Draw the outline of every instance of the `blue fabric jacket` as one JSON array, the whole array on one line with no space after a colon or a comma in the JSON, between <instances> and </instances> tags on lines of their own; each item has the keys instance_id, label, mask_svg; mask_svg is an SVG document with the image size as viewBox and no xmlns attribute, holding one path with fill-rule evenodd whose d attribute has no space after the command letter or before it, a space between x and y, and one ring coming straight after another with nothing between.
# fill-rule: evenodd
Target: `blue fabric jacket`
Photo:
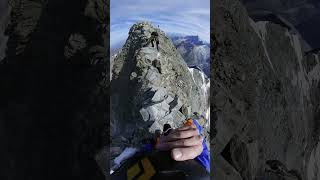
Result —
<instances>
[{"instance_id":1,"label":"blue fabric jacket","mask_svg":"<svg viewBox=\"0 0 320 180\"><path fill-rule=\"evenodd\" d=\"M197 155L196 160L203 166L204 166L208 173L209 172L210 174L210 156L208 148L206 144L206 139L204 139L202 143L203 149L202 153L198 156ZM202 134L202 128L197 121L198 120L193 119L193 122L195 126L196 126L199 131L199 134Z\"/></svg>"}]
</instances>

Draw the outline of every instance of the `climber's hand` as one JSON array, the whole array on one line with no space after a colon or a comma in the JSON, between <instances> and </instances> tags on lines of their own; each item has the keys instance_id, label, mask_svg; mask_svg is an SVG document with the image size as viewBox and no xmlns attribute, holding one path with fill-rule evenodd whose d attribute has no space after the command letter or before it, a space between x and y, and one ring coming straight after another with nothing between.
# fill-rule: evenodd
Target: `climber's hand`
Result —
<instances>
[{"instance_id":1,"label":"climber's hand","mask_svg":"<svg viewBox=\"0 0 320 180\"><path fill-rule=\"evenodd\" d=\"M167 136L162 136L161 135L159 144L155 145L158 150L168 151L166 150L171 150L171 155L174 160L179 161L183 161L191 159L193 159L201 154L203 150L202 144L203 138L199 133L197 128L193 125L191 126L185 125L177 129L172 130Z\"/></svg>"}]
</instances>

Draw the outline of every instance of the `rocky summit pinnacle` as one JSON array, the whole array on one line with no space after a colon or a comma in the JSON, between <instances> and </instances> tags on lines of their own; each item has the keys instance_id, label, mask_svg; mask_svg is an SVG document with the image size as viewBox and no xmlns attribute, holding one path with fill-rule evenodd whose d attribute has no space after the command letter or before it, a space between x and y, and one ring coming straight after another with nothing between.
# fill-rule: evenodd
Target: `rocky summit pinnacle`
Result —
<instances>
[{"instance_id":1,"label":"rocky summit pinnacle","mask_svg":"<svg viewBox=\"0 0 320 180\"><path fill-rule=\"evenodd\" d=\"M180 126L186 118L196 114L198 118L205 117L209 109L208 94L209 83L201 71L194 69L190 70L185 62L171 41L162 30L153 26L147 22L141 22L133 25L130 30L128 38L124 46L113 58L111 89L112 93L111 100L111 138L112 136L111 148L115 150L111 152L115 155L126 146L139 146L141 143L141 139L149 137L154 131L158 129L162 130L163 124L168 123L174 128ZM159 50L148 43L152 32L157 32L159 41Z\"/></svg>"}]
</instances>

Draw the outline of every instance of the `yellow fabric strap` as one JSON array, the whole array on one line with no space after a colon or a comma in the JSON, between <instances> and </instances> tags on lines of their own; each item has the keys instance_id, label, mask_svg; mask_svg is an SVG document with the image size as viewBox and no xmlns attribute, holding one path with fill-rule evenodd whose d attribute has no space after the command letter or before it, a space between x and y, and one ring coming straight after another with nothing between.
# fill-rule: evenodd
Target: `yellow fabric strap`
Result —
<instances>
[{"instance_id":1,"label":"yellow fabric strap","mask_svg":"<svg viewBox=\"0 0 320 180\"><path fill-rule=\"evenodd\" d=\"M141 175L138 179L139 180L147 180L151 179L151 178L156 172L151 163L148 159L149 158L145 158L141 161L143 166L144 170L145 173Z\"/></svg>"},{"instance_id":2,"label":"yellow fabric strap","mask_svg":"<svg viewBox=\"0 0 320 180\"><path fill-rule=\"evenodd\" d=\"M141 160L141 163L143 167L144 172L140 177L139 175L138 180L148 180L152 178L156 172L154 168L148 158L145 157L145 158ZM135 164L127 170L127 180L133 180L141 171L141 170L139 166L139 162Z\"/></svg>"}]
</instances>

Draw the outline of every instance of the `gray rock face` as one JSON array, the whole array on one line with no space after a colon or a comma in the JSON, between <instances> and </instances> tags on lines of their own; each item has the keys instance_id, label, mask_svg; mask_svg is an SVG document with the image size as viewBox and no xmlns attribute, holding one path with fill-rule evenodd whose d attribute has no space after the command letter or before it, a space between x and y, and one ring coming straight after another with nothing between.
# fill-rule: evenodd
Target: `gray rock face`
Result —
<instances>
[{"instance_id":1,"label":"gray rock face","mask_svg":"<svg viewBox=\"0 0 320 180\"><path fill-rule=\"evenodd\" d=\"M158 129L162 130L164 123L169 123L174 128L180 126L186 118L196 112L205 117L209 107L208 98L208 91L209 85L208 80L203 79L200 72L191 73L191 72L171 41L163 31L154 27L146 21L133 25L129 32L129 36L123 48L113 59L112 80L111 84L112 90L111 103L112 101L111 120L112 130L111 135L112 142L111 146L124 148L126 146L140 146L142 137L150 137L153 132ZM157 31L159 35L159 51L150 44L145 44L153 31ZM125 144L120 135L124 139L128 139L129 144Z\"/></svg>"},{"instance_id":2,"label":"gray rock face","mask_svg":"<svg viewBox=\"0 0 320 180\"><path fill-rule=\"evenodd\" d=\"M212 10L214 19L212 32L213 59L212 63L213 75L211 98L212 116L211 129L212 135L211 148L212 162L216 165L212 167L214 179L309 179L319 176L316 174L317 154L316 144L319 140L319 91L320 86L319 81L320 75L319 53L313 53L303 54L300 36L290 33L285 27L268 22L254 22L249 18L245 9L238 0L216 0L212 3ZM269 162L280 162L275 164Z\"/></svg>"},{"instance_id":3,"label":"gray rock face","mask_svg":"<svg viewBox=\"0 0 320 180\"><path fill-rule=\"evenodd\" d=\"M320 144L319 142L317 146L315 146L310 155L310 158L308 159L307 170L307 179L310 180L319 180L320 178L319 169L320 171Z\"/></svg>"}]
</instances>

